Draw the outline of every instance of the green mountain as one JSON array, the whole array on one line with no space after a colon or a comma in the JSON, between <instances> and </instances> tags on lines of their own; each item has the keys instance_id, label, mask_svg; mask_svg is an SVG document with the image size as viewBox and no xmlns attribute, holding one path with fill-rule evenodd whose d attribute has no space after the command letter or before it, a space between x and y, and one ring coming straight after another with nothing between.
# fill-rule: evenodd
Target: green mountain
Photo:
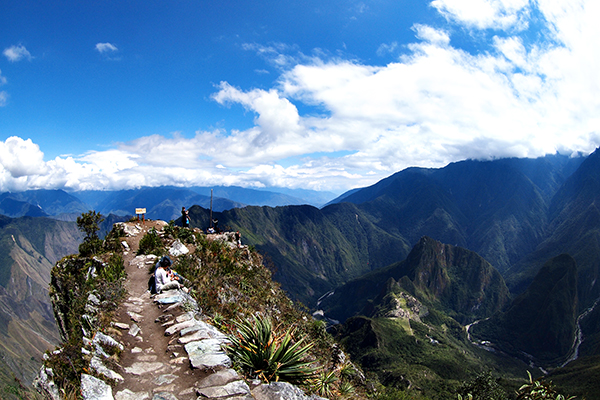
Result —
<instances>
[{"instance_id":1,"label":"green mountain","mask_svg":"<svg viewBox=\"0 0 600 400\"><path fill-rule=\"evenodd\" d=\"M251 206L240 209L227 210L221 213L213 213L213 219L217 219L219 228L241 232L243 243L253 245L270 260L270 264L274 269L274 278L296 299L310 305L324 293L349 280L403 258L408 254L408 244L400 238L386 232L376 226L353 204L339 204L320 210L312 206L260 207ZM192 226L207 227L210 219L209 210L195 206L189 209Z\"/></svg>"},{"instance_id":2,"label":"green mountain","mask_svg":"<svg viewBox=\"0 0 600 400\"><path fill-rule=\"evenodd\" d=\"M327 316L343 321L354 315L371 315L380 308L385 297L393 288L398 287L418 300L426 306L440 311L464 324L480 318L485 318L502 309L509 301L509 292L497 270L475 253L459 247L444 244L424 236L414 247L404 261L374 271L337 288L333 294L323 299L320 305Z\"/></svg>"},{"instance_id":3,"label":"green mountain","mask_svg":"<svg viewBox=\"0 0 600 400\"><path fill-rule=\"evenodd\" d=\"M306 206L289 206L272 208L247 207L214 214L222 226L241 231L245 241L269 256L277 269L275 277L291 295L312 306L320 296L351 279L378 268L403 260L412 246L424 236L475 251L504 274L528 256L548 237L550 203L554 195L585 158L555 155L532 160L520 159L457 162L440 169L410 168L397 173L370 187L351 191L321 210ZM210 223L207 210L197 211L193 225L205 229ZM537 263L538 268L549 256Z\"/></svg>"},{"instance_id":4,"label":"green mountain","mask_svg":"<svg viewBox=\"0 0 600 400\"><path fill-rule=\"evenodd\" d=\"M481 347L472 345L464 328L457 320L469 320L490 315L501 308L508 300L508 290L498 272L477 254L458 247L442 244L424 236L413 249L405 261L374 271L339 288L333 294L322 301L327 316L330 312L342 319L349 313L341 304L348 306L350 311L360 312L330 329L364 370L376 376L380 383L388 387L421 394L433 399L455 398L455 393L462 383L471 379L483 370L493 371L495 375L501 375L507 388L514 388L526 373L527 365L518 359L488 352ZM326 305L334 305L331 310Z\"/></svg>"},{"instance_id":5,"label":"green mountain","mask_svg":"<svg viewBox=\"0 0 600 400\"><path fill-rule=\"evenodd\" d=\"M50 272L54 263L64 256L76 252L82 237L75 223L58 221L46 218L37 218L25 217L13 219L0 215L0 352L2 360L0 375L10 380L12 385L13 375L28 385L39 370L42 353L55 347L60 341L48 293L48 285L50 281Z\"/></svg>"},{"instance_id":6,"label":"green mountain","mask_svg":"<svg viewBox=\"0 0 600 400\"><path fill-rule=\"evenodd\" d=\"M470 160L454 163L439 169L410 168L399 172L371 186L342 197L342 201L356 204L372 216L376 224L386 231L397 233L413 244L422 236L427 235L437 240L467 248L480 254L502 273L533 251L544 238L548 221L549 202L559 188L584 159L556 155L535 159L509 159L489 161L478 161Z\"/></svg>"},{"instance_id":7,"label":"green mountain","mask_svg":"<svg viewBox=\"0 0 600 400\"><path fill-rule=\"evenodd\" d=\"M596 283L600 275L600 207L600 151L598 150L589 156L556 193L551 202L548 213L549 217L549 223L546 229L547 235L534 251L506 272L507 282L514 292L523 291L532 280L540 267L548 259L563 253L569 254L576 260L578 267L578 282L579 312L590 306L600 297L600 282Z\"/></svg>"},{"instance_id":8,"label":"green mountain","mask_svg":"<svg viewBox=\"0 0 600 400\"><path fill-rule=\"evenodd\" d=\"M565 360L572 348L577 326L577 266L575 260L567 254L562 254L548 261L539 271L531 284L525 292L516 297L506 312L501 312L488 319L472 326L470 332L474 338L491 342L494 347L514 356L525 356L545 365L556 366Z\"/></svg>"}]
</instances>

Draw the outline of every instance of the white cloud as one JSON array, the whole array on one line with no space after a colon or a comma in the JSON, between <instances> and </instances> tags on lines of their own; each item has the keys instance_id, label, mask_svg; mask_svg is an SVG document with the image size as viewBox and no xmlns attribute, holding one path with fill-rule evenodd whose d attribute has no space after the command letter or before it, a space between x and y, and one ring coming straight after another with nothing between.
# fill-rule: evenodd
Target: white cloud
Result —
<instances>
[{"instance_id":1,"label":"white cloud","mask_svg":"<svg viewBox=\"0 0 600 400\"><path fill-rule=\"evenodd\" d=\"M7 138L4 142L0 142L0 164L2 167L2 172L9 174L12 178L18 178L29 175L38 174L42 174L46 172L45 165L43 161L43 154L40 150L38 145L33 143L30 139L25 140L14 136Z\"/></svg>"},{"instance_id":2,"label":"white cloud","mask_svg":"<svg viewBox=\"0 0 600 400\"><path fill-rule=\"evenodd\" d=\"M401 59L383 66L374 66L356 61L322 56L309 58L301 54L291 55L294 47L276 44L270 46L246 45L246 49L264 56L282 71L274 87L265 89L236 87L224 81L218 85L211 99L224 106L238 104L254 116L254 126L245 130L198 131L190 138L181 134L145 136L129 142L116 144L110 150L90 152L78 157L64 157L45 162L39 148L30 141L12 137L0 145L0 187L5 189L25 186L83 189L160 185L205 185L224 184L259 187L280 186L335 190L367 185L408 166L440 167L450 162L467 158L534 157L556 152L590 152L600 145L600 45L600 3L594 0L564 3L557 0L519 1L464 1L436 0L431 4L449 19L470 29L508 29L504 32L495 32L489 50L473 55L452 45L451 31L421 24L413 25L418 40L405 46ZM535 42L520 29L532 6L547 25L546 36ZM380 51L394 50L391 44Z\"/></svg>"},{"instance_id":3,"label":"white cloud","mask_svg":"<svg viewBox=\"0 0 600 400\"><path fill-rule=\"evenodd\" d=\"M7 83L7 79L3 76L2 77L2 73L0 69L0 86L5 84Z\"/></svg>"},{"instance_id":4,"label":"white cloud","mask_svg":"<svg viewBox=\"0 0 600 400\"><path fill-rule=\"evenodd\" d=\"M427 25L415 24L412 29L417 33L417 37L422 40L429 42L433 44L437 44L441 46L449 44L450 38L447 32L441 30L435 29Z\"/></svg>"},{"instance_id":5,"label":"white cloud","mask_svg":"<svg viewBox=\"0 0 600 400\"><path fill-rule=\"evenodd\" d=\"M530 0L434 0L430 4L449 20L462 24L470 28L483 29L491 28L492 29L525 29L527 26L526 17L528 13L530 4Z\"/></svg>"},{"instance_id":6,"label":"white cloud","mask_svg":"<svg viewBox=\"0 0 600 400\"><path fill-rule=\"evenodd\" d=\"M379 46L376 52L377 56L383 56L387 54L393 54L396 50L398 47L398 43L395 41L389 44L384 43Z\"/></svg>"},{"instance_id":7,"label":"white cloud","mask_svg":"<svg viewBox=\"0 0 600 400\"><path fill-rule=\"evenodd\" d=\"M105 53L110 53L118 51L118 48L114 45L110 43L96 43L95 48L98 52L102 54Z\"/></svg>"},{"instance_id":8,"label":"white cloud","mask_svg":"<svg viewBox=\"0 0 600 400\"><path fill-rule=\"evenodd\" d=\"M16 62L25 59L29 61L33 58L30 53L23 45L19 44L18 46L12 46L4 50L3 53L7 59L11 62Z\"/></svg>"},{"instance_id":9,"label":"white cloud","mask_svg":"<svg viewBox=\"0 0 600 400\"><path fill-rule=\"evenodd\" d=\"M2 107L6 106L8 99L8 93L5 91L0 91L0 107Z\"/></svg>"},{"instance_id":10,"label":"white cloud","mask_svg":"<svg viewBox=\"0 0 600 400\"><path fill-rule=\"evenodd\" d=\"M377 178L411 165L438 166L461 159L511 156L534 157L558 151L593 151L599 144L600 100L597 95L600 84L599 67L600 31L595 21L600 7L591 1L583 1L574 6L548 0L539 2L539 10L551 25L551 38L525 46L518 30L531 5L528 1L436 1L431 3L448 17L471 28L507 28L509 35L494 38L494 51L473 55L451 46L449 32L417 23L413 28L421 41L409 45L410 53L403 56L399 62L377 67L346 60L321 60L314 58L295 65L282 74L277 91L240 90L223 83L214 98L222 103L238 102L257 114L255 127L248 131L260 136L265 134L261 119L269 117L265 110L276 110L272 104L262 109L249 105L257 93L268 93L281 104L287 100L317 107L323 115L300 115L294 119L297 156L317 151L324 152L349 151L353 154L327 163L347 172L364 174L376 171ZM264 171L292 173L290 168L277 168L273 164L286 144L283 128L276 127L268 137L276 138L268 152L273 155L269 168L259 165Z\"/></svg>"}]
</instances>

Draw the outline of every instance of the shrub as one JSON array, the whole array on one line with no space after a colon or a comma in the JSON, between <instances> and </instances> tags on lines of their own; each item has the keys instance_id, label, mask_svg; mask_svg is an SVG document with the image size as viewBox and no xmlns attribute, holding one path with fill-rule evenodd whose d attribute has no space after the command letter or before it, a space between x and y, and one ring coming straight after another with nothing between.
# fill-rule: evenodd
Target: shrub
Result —
<instances>
[{"instance_id":1,"label":"shrub","mask_svg":"<svg viewBox=\"0 0 600 400\"><path fill-rule=\"evenodd\" d=\"M156 229L152 228L148 232L140 241L138 250L136 255L149 254L153 254L159 256L164 253L164 245Z\"/></svg>"},{"instance_id":2,"label":"shrub","mask_svg":"<svg viewBox=\"0 0 600 400\"><path fill-rule=\"evenodd\" d=\"M122 255L118 253L113 253L107 263L102 266L102 268L99 268L98 274L100 278L106 282L114 282L126 276Z\"/></svg>"},{"instance_id":3,"label":"shrub","mask_svg":"<svg viewBox=\"0 0 600 400\"><path fill-rule=\"evenodd\" d=\"M465 400L471 398L475 400L504 400L506 397L506 393L503 388L499 385L498 380L492 376L491 372L480 373L473 381L463 384L459 391L459 395Z\"/></svg>"},{"instance_id":4,"label":"shrub","mask_svg":"<svg viewBox=\"0 0 600 400\"><path fill-rule=\"evenodd\" d=\"M270 319L253 316L253 321L245 320L241 322L235 322L236 334L230 336L231 343L228 348L235 361L245 374L252 378L259 378L267 382L280 380L295 383L301 383L312 377L314 370L307 361L303 361L304 357L313 346L312 342L303 346L304 338L293 344L293 330L288 330L284 335L278 335L274 332Z\"/></svg>"},{"instance_id":5,"label":"shrub","mask_svg":"<svg viewBox=\"0 0 600 400\"><path fill-rule=\"evenodd\" d=\"M115 224L110 232L106 236L104 242L104 250L108 252L123 252L123 246L120 239L126 235L124 231L123 226L119 224Z\"/></svg>"},{"instance_id":6,"label":"shrub","mask_svg":"<svg viewBox=\"0 0 600 400\"><path fill-rule=\"evenodd\" d=\"M82 256L91 256L98 253L103 248L103 243L97 234L99 228L98 224L104 220L101 214L91 210L86 213L82 213L77 219L76 222L79 229L86 235L79 247L79 251Z\"/></svg>"},{"instance_id":7,"label":"shrub","mask_svg":"<svg viewBox=\"0 0 600 400\"><path fill-rule=\"evenodd\" d=\"M177 233L177 238L181 240L183 243L187 244L191 244L195 243L195 237L193 231L188 228L180 228Z\"/></svg>"},{"instance_id":8,"label":"shrub","mask_svg":"<svg viewBox=\"0 0 600 400\"><path fill-rule=\"evenodd\" d=\"M553 382L545 382L544 380L540 379L533 380L531 374L527 370L529 381L520 387L517 393L517 400L570 400L575 399L575 396L565 396L556 392L552 383Z\"/></svg>"}]
</instances>

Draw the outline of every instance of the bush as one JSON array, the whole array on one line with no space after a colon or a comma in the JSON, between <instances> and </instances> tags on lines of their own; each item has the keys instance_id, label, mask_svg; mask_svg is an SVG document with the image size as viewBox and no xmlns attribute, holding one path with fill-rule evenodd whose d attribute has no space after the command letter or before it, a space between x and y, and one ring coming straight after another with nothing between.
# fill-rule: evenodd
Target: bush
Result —
<instances>
[{"instance_id":1,"label":"bush","mask_svg":"<svg viewBox=\"0 0 600 400\"><path fill-rule=\"evenodd\" d=\"M98 274L101 279L106 282L114 282L126 276L122 255L118 253L113 253L107 263L99 269Z\"/></svg>"},{"instance_id":2,"label":"bush","mask_svg":"<svg viewBox=\"0 0 600 400\"><path fill-rule=\"evenodd\" d=\"M148 232L140 241L138 250L136 255L149 254L153 254L160 257L164 252L164 245L156 229L152 228Z\"/></svg>"},{"instance_id":3,"label":"bush","mask_svg":"<svg viewBox=\"0 0 600 400\"><path fill-rule=\"evenodd\" d=\"M533 380L531 374L527 370L529 381L520 387L518 391L517 400L570 400L575 399L575 396L565 396L556 392L552 383L553 382L545 382L544 380L540 379Z\"/></svg>"},{"instance_id":4,"label":"bush","mask_svg":"<svg viewBox=\"0 0 600 400\"><path fill-rule=\"evenodd\" d=\"M82 213L77 219L76 222L79 229L86 235L79 247L79 253L83 256L92 256L102 250L103 242L97 235L99 228L98 224L104 220L101 214L91 210L86 213Z\"/></svg>"},{"instance_id":5,"label":"bush","mask_svg":"<svg viewBox=\"0 0 600 400\"><path fill-rule=\"evenodd\" d=\"M473 400L504 400L506 397L506 393L503 388L499 385L498 380L492 376L491 372L486 372L478 375L475 379L470 382L463 384L459 391L459 395L464 399L468 399L471 395Z\"/></svg>"},{"instance_id":6,"label":"bush","mask_svg":"<svg viewBox=\"0 0 600 400\"><path fill-rule=\"evenodd\" d=\"M278 335L274 332L270 319L253 316L253 321L245 321L235 323L237 330L236 334L230 336L231 344L227 347L235 361L245 374L252 378L260 378L266 382L273 381L286 381L294 383L302 383L313 376L315 369L311 367L309 362L302 359L313 346L312 342L303 346L304 338L293 344L293 330L289 330L283 335Z\"/></svg>"}]
</instances>

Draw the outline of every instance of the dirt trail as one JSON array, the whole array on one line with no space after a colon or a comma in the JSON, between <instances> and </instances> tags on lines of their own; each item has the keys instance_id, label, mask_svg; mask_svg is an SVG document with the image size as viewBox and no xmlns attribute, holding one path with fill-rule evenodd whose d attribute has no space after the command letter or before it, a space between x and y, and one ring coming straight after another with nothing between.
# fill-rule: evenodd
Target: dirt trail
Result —
<instances>
[{"instance_id":1,"label":"dirt trail","mask_svg":"<svg viewBox=\"0 0 600 400\"><path fill-rule=\"evenodd\" d=\"M127 223L142 229L134 236L128 236L126 240L129 250L124 252L124 263L128 277L126 285L128 297L119 310L117 327L121 333L120 341L125 347L121 354L122 375L125 380L113 389L116 399L171 399L184 400L197 398L196 389L199 381L207 376L207 372L191 369L183 345L177 343L178 335L166 336L164 322L171 325L177 322L173 319L184 312L180 310L174 310L167 313L163 312L168 306L155 304L146 287L150 276L148 270L156 263L156 258L147 256L136 256L140 240L151 228L162 229L161 222L147 221L143 223ZM168 315L172 315L172 319L168 320ZM160 318L162 322L155 322Z\"/></svg>"}]
</instances>

